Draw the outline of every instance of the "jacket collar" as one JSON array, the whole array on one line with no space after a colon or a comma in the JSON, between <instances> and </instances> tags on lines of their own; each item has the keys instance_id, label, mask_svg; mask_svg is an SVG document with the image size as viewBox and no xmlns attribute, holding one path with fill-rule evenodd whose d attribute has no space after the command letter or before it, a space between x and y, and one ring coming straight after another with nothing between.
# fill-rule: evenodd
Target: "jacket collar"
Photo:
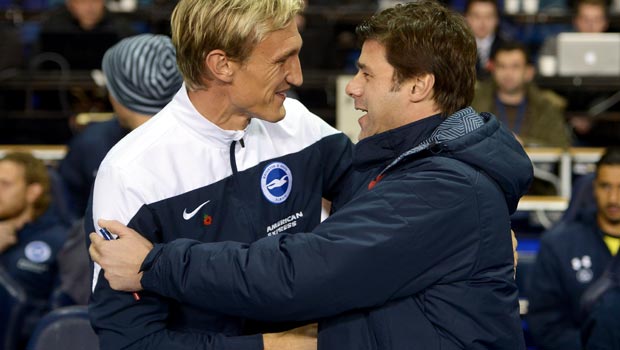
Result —
<instances>
[{"instance_id":1,"label":"jacket collar","mask_svg":"<svg viewBox=\"0 0 620 350\"><path fill-rule=\"evenodd\" d=\"M510 214L516 210L519 198L525 194L530 185L533 174L531 162L524 150L509 130L504 127L489 113L478 114L473 108L467 107L449 116L431 132L430 136L420 142L420 134L408 135L406 128L393 130L392 137L409 139L409 146L413 147L394 157L400 150L405 149L406 141L393 149L392 158L385 153L384 158L365 156L366 145L361 143L356 146L357 153L354 159L354 166L373 164L375 168L382 169L371 183L369 188L382 179L391 168L412 158L426 157L432 155L439 155L457 160L479 170L499 185L503 192ZM373 143L374 138L369 138L368 142ZM377 164L382 160L384 164ZM376 140L383 139L378 136Z\"/></svg>"},{"instance_id":2,"label":"jacket collar","mask_svg":"<svg viewBox=\"0 0 620 350\"><path fill-rule=\"evenodd\" d=\"M386 131L366 138L357 143L354 148L353 159L353 164L356 169L361 171L378 166L394 159L403 153L413 148L431 136L432 132L439 126L444 119L438 114L405 125L398 128Z\"/></svg>"},{"instance_id":3,"label":"jacket collar","mask_svg":"<svg viewBox=\"0 0 620 350\"><path fill-rule=\"evenodd\" d=\"M405 158L434 147L451 148L449 142L467 135L483 126L490 116L486 114L480 115L471 107L466 107L444 119L439 115L435 115L380 134L372 136L359 142L354 149L354 156L353 165L358 170L364 170L392 161L379 173L382 174Z\"/></svg>"},{"instance_id":4,"label":"jacket collar","mask_svg":"<svg viewBox=\"0 0 620 350\"><path fill-rule=\"evenodd\" d=\"M222 129L207 119L198 112L190 100L184 83L170 104L174 118L198 135L207 142L217 147L229 147L232 142L244 138L253 123L251 121L244 130L226 130Z\"/></svg>"}]
</instances>

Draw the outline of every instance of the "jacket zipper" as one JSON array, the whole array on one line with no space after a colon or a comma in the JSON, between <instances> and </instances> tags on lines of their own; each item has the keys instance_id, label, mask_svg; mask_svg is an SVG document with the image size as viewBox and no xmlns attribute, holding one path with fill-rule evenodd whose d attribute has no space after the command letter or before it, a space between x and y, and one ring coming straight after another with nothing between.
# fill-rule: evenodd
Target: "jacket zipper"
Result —
<instances>
[{"instance_id":1,"label":"jacket zipper","mask_svg":"<svg viewBox=\"0 0 620 350\"><path fill-rule=\"evenodd\" d=\"M239 217L244 217L246 224L245 226L253 236L258 238L257 232L258 232L256 227L254 227L254 221L251 216L249 211L246 210L247 202L240 201L238 195L237 197L237 192L240 187L238 176L238 169L236 164L236 160L235 153L237 141L232 141L230 148L230 163L232 171L232 181L234 186L231 189L231 193L233 197L233 201L238 202L239 206ZM246 148L243 139L241 139L238 141L242 148Z\"/></svg>"},{"instance_id":2,"label":"jacket zipper","mask_svg":"<svg viewBox=\"0 0 620 350\"><path fill-rule=\"evenodd\" d=\"M237 174L238 170L237 169L235 154L235 150L237 141L232 141L230 148L230 161L233 174L233 176ZM239 142L242 148L245 148L245 145L243 139L240 139Z\"/></svg>"}]
</instances>

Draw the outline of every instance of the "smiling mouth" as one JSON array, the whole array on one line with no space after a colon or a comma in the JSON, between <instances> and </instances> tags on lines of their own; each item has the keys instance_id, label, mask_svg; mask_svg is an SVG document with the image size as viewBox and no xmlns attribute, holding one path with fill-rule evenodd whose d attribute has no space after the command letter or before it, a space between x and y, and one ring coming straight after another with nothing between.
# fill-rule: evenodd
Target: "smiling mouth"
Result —
<instances>
[{"instance_id":1,"label":"smiling mouth","mask_svg":"<svg viewBox=\"0 0 620 350\"><path fill-rule=\"evenodd\" d=\"M277 91L275 94L284 98L288 97L287 96L288 89L285 90Z\"/></svg>"}]
</instances>

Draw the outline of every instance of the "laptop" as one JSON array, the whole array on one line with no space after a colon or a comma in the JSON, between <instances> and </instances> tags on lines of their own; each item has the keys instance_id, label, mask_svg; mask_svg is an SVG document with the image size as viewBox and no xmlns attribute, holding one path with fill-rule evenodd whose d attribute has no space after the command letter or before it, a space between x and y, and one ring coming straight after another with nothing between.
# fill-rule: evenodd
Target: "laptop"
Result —
<instances>
[{"instance_id":1,"label":"laptop","mask_svg":"<svg viewBox=\"0 0 620 350\"><path fill-rule=\"evenodd\" d=\"M620 76L620 33L560 33L558 37L558 72L560 76Z\"/></svg>"}]
</instances>

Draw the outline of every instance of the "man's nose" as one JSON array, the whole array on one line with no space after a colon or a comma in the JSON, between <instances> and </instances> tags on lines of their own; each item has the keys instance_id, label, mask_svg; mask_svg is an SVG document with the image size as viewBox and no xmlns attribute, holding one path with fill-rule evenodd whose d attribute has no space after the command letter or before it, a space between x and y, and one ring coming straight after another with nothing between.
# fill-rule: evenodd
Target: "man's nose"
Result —
<instances>
[{"instance_id":1,"label":"man's nose","mask_svg":"<svg viewBox=\"0 0 620 350\"><path fill-rule=\"evenodd\" d=\"M351 97L359 97L361 94L361 86L358 79L360 74L358 72L353 78L346 86L345 91L345 93Z\"/></svg>"},{"instance_id":2,"label":"man's nose","mask_svg":"<svg viewBox=\"0 0 620 350\"><path fill-rule=\"evenodd\" d=\"M614 186L609 192L608 197L611 203L619 204L620 202L620 186Z\"/></svg>"},{"instance_id":3,"label":"man's nose","mask_svg":"<svg viewBox=\"0 0 620 350\"><path fill-rule=\"evenodd\" d=\"M289 66L287 77L287 82L292 85L297 87L303 85L303 76L300 61L298 56L294 56L290 61Z\"/></svg>"}]
</instances>

